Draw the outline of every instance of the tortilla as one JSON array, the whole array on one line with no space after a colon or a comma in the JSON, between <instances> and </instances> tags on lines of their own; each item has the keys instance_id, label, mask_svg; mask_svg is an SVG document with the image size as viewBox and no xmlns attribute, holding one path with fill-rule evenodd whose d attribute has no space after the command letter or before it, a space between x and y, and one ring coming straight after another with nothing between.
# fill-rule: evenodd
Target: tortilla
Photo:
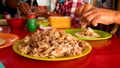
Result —
<instances>
[{"instance_id":1,"label":"tortilla","mask_svg":"<svg viewBox=\"0 0 120 68\"><path fill-rule=\"evenodd\" d=\"M76 32L75 35L79 37L88 38L99 38L101 36L97 34L95 34L97 35L93 37L88 35L85 35L81 32Z\"/></svg>"},{"instance_id":2,"label":"tortilla","mask_svg":"<svg viewBox=\"0 0 120 68\"><path fill-rule=\"evenodd\" d=\"M92 38L90 36L86 36L84 35L80 32L76 32L75 35L79 37L88 38Z\"/></svg>"},{"instance_id":3,"label":"tortilla","mask_svg":"<svg viewBox=\"0 0 120 68\"><path fill-rule=\"evenodd\" d=\"M0 38L0 46L6 43L6 42L7 41L2 38Z\"/></svg>"}]
</instances>

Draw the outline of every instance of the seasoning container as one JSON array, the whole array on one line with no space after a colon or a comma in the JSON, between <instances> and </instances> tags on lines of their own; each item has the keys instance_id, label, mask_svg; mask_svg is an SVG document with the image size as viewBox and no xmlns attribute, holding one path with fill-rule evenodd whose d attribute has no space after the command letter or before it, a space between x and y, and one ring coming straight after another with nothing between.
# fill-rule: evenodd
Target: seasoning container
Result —
<instances>
[{"instance_id":1,"label":"seasoning container","mask_svg":"<svg viewBox=\"0 0 120 68\"><path fill-rule=\"evenodd\" d=\"M71 28L71 18L66 16L50 16L49 18L50 26L53 28Z\"/></svg>"},{"instance_id":2,"label":"seasoning container","mask_svg":"<svg viewBox=\"0 0 120 68\"><path fill-rule=\"evenodd\" d=\"M3 14L0 14L0 19L3 19Z\"/></svg>"},{"instance_id":3,"label":"seasoning container","mask_svg":"<svg viewBox=\"0 0 120 68\"><path fill-rule=\"evenodd\" d=\"M37 29L37 22L36 24L37 20L38 19L36 19L34 14L30 14L29 16L28 14L27 24L27 28L29 32L35 32Z\"/></svg>"}]
</instances>

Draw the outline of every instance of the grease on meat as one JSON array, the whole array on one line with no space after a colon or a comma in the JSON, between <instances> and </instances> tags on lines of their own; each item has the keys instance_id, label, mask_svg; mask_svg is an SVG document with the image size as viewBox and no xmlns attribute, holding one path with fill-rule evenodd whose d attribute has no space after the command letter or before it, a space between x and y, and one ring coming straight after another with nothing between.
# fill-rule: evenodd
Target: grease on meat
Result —
<instances>
[{"instance_id":1,"label":"grease on meat","mask_svg":"<svg viewBox=\"0 0 120 68\"><path fill-rule=\"evenodd\" d=\"M77 39L73 36L69 34L66 34L64 31L55 29L51 29L49 30L45 30L43 31L37 30L34 34L26 36L23 42L24 43L19 44L18 46L18 50L19 50L21 54L27 54L31 56L37 57L41 57L54 58L67 57L75 55L79 55L84 51L87 46L88 48L88 43L85 42Z\"/></svg>"}]
</instances>

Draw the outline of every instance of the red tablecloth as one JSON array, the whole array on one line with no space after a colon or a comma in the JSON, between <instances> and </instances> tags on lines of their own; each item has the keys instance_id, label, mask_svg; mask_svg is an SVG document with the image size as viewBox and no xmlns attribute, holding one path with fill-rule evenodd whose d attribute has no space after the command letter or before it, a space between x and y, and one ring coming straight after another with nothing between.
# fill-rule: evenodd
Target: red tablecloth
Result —
<instances>
[{"instance_id":1,"label":"red tablecloth","mask_svg":"<svg viewBox=\"0 0 120 68\"><path fill-rule=\"evenodd\" d=\"M113 37L107 40L95 41L87 41L91 43L93 48L91 52L87 55L83 57L76 59L64 61L57 61L55 62L35 60L27 58L24 57L17 54L13 51L12 46L1 49L0 50L0 62L2 62L4 64L5 68L120 68L120 43L119 45L120 40L120 36L114 35L113 36ZM10 33L15 34L19 36L20 36L21 39L29 33L25 30L13 30L11 31L10 32Z\"/></svg>"}]
</instances>

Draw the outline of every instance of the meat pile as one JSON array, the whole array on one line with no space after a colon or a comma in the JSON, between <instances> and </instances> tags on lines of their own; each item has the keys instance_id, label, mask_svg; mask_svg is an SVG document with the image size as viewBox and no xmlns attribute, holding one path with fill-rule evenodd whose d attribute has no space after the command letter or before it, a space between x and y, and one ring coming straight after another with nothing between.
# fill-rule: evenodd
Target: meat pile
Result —
<instances>
[{"instance_id":1,"label":"meat pile","mask_svg":"<svg viewBox=\"0 0 120 68\"><path fill-rule=\"evenodd\" d=\"M40 57L53 58L67 57L77 55L79 55L90 45L84 41L79 40L73 36L69 34L67 34L62 30L52 29L48 29L50 30L46 30L42 31L38 30L34 33L25 37L24 41L18 45L18 50L19 50L21 54L25 54L36 57Z\"/></svg>"}]
</instances>

